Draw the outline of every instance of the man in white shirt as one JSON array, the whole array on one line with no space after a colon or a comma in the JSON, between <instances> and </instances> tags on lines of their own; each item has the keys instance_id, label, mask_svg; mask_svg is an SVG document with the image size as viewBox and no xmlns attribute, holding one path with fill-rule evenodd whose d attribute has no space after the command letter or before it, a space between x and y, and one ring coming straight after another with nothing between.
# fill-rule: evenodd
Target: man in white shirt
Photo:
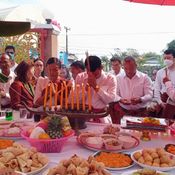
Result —
<instances>
[{"instance_id":1,"label":"man in white shirt","mask_svg":"<svg viewBox=\"0 0 175 175\"><path fill-rule=\"evenodd\" d=\"M152 86L152 82L150 78L145 74L137 70L137 66L136 62L134 58L130 56L129 56L124 59L124 60L123 64L125 73L118 76L117 77L117 96L116 101L119 103L116 103L114 107L115 113L112 114L115 114L112 118L113 123L120 123L120 119L125 115L141 116L146 114L146 107L148 103L152 100L153 93Z\"/></svg>"},{"instance_id":2,"label":"man in white shirt","mask_svg":"<svg viewBox=\"0 0 175 175\"><path fill-rule=\"evenodd\" d=\"M5 48L5 52L8 56L9 54L11 65L11 66L10 70L14 72L14 71L18 64L15 62L15 47L11 45L7 45Z\"/></svg>"},{"instance_id":3,"label":"man in white shirt","mask_svg":"<svg viewBox=\"0 0 175 175\"><path fill-rule=\"evenodd\" d=\"M166 67L163 68L158 71L156 77L154 89L154 97L158 104L162 109L163 110L162 117L167 118L173 118L173 117L175 114L175 101L172 99L170 93L169 95L170 86L175 87L175 51L171 49L169 49L165 51L163 56ZM170 81L165 81L168 79Z\"/></svg>"},{"instance_id":4,"label":"man in white shirt","mask_svg":"<svg viewBox=\"0 0 175 175\"><path fill-rule=\"evenodd\" d=\"M122 68L122 64L120 58L115 56L116 57L112 57L110 60L112 70L109 72L111 73L116 76L117 76L124 73L124 70Z\"/></svg>"},{"instance_id":5,"label":"man in white shirt","mask_svg":"<svg viewBox=\"0 0 175 175\"><path fill-rule=\"evenodd\" d=\"M5 108L8 107L10 107L11 100L10 99L9 90L10 86L13 82L15 78L15 76L16 76L14 72L10 70L11 65L10 58L7 54L5 54L5 53L1 55L0 60L0 66L2 75L3 75L8 78L7 83L5 80L4 83L2 78L0 84L1 101L1 106Z\"/></svg>"},{"instance_id":6,"label":"man in white shirt","mask_svg":"<svg viewBox=\"0 0 175 175\"><path fill-rule=\"evenodd\" d=\"M103 66L102 66L100 58L96 56L90 56L86 58L85 62L86 72L80 73L77 75L75 83L80 85L81 87L83 82L84 86L85 85L89 84L91 93L92 101L92 105L93 109L98 110L104 109L109 103L114 101L116 97L116 79L113 75L109 74L106 74L103 70ZM88 103L88 93L86 88L85 95L85 99L87 105Z\"/></svg>"}]
</instances>

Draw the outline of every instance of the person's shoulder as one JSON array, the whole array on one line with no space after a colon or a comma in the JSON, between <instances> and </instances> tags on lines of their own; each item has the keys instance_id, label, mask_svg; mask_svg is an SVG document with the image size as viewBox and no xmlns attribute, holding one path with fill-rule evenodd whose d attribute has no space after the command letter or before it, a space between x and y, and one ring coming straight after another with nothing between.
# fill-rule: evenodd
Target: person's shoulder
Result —
<instances>
[{"instance_id":1,"label":"person's shoulder","mask_svg":"<svg viewBox=\"0 0 175 175\"><path fill-rule=\"evenodd\" d=\"M165 70L166 67L164 67L162 68L157 71L157 75L162 74Z\"/></svg>"},{"instance_id":2,"label":"person's shoulder","mask_svg":"<svg viewBox=\"0 0 175 175\"><path fill-rule=\"evenodd\" d=\"M88 72L82 72L78 74L77 77L80 78L84 78L88 76L87 73Z\"/></svg>"}]
</instances>

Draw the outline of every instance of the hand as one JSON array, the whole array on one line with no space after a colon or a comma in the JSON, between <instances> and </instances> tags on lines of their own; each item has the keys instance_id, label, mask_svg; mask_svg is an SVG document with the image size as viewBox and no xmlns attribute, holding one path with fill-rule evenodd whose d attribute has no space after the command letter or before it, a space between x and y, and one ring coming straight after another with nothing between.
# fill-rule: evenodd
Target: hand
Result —
<instances>
[{"instance_id":1,"label":"hand","mask_svg":"<svg viewBox=\"0 0 175 175\"><path fill-rule=\"evenodd\" d=\"M164 85L166 82L170 81L168 77L164 77L163 80Z\"/></svg>"},{"instance_id":2,"label":"hand","mask_svg":"<svg viewBox=\"0 0 175 175\"><path fill-rule=\"evenodd\" d=\"M134 105L141 103L142 101L140 97L135 97L137 98L131 98L131 104Z\"/></svg>"},{"instance_id":3,"label":"hand","mask_svg":"<svg viewBox=\"0 0 175 175\"><path fill-rule=\"evenodd\" d=\"M131 103L132 102L128 99L120 99L120 101L119 102L125 105L130 105Z\"/></svg>"},{"instance_id":4,"label":"hand","mask_svg":"<svg viewBox=\"0 0 175 175\"><path fill-rule=\"evenodd\" d=\"M6 97L6 94L4 90L2 89L0 89L1 97L4 98Z\"/></svg>"},{"instance_id":5,"label":"hand","mask_svg":"<svg viewBox=\"0 0 175 175\"><path fill-rule=\"evenodd\" d=\"M95 89L97 84L96 83L96 79L94 75L92 74L94 73L89 72L88 75L88 84Z\"/></svg>"}]
</instances>

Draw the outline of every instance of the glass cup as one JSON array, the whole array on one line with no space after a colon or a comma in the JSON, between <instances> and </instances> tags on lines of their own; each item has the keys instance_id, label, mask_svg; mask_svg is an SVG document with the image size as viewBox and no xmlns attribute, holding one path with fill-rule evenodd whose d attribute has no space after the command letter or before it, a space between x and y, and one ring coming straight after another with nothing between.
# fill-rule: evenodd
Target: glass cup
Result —
<instances>
[{"instance_id":1,"label":"glass cup","mask_svg":"<svg viewBox=\"0 0 175 175\"><path fill-rule=\"evenodd\" d=\"M25 108L21 108L19 109L20 113L20 118L23 119L21 118L26 119L27 119L28 113L27 109Z\"/></svg>"},{"instance_id":2,"label":"glass cup","mask_svg":"<svg viewBox=\"0 0 175 175\"><path fill-rule=\"evenodd\" d=\"M7 109L6 112L6 118L5 116L6 120L10 121L13 120L13 110L11 109Z\"/></svg>"}]
</instances>

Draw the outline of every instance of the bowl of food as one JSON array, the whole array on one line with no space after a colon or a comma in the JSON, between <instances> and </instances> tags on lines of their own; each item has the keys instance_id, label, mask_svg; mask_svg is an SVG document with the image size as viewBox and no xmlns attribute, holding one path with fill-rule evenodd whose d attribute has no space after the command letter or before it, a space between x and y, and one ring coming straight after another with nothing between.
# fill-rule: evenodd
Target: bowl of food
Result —
<instances>
[{"instance_id":1,"label":"bowl of food","mask_svg":"<svg viewBox=\"0 0 175 175\"><path fill-rule=\"evenodd\" d=\"M129 154L121 153L111 152L103 151L99 151L97 152L93 155L96 161L99 162L103 163L104 164L106 169L111 170L122 170L132 167L134 165L134 161L132 160L130 155Z\"/></svg>"},{"instance_id":2,"label":"bowl of food","mask_svg":"<svg viewBox=\"0 0 175 175\"><path fill-rule=\"evenodd\" d=\"M169 171L173 169L175 169L175 157L169 154L162 148L151 148L149 149L145 149L136 151L131 154L131 157L134 162L140 166L144 168L147 168L159 171Z\"/></svg>"}]
</instances>

